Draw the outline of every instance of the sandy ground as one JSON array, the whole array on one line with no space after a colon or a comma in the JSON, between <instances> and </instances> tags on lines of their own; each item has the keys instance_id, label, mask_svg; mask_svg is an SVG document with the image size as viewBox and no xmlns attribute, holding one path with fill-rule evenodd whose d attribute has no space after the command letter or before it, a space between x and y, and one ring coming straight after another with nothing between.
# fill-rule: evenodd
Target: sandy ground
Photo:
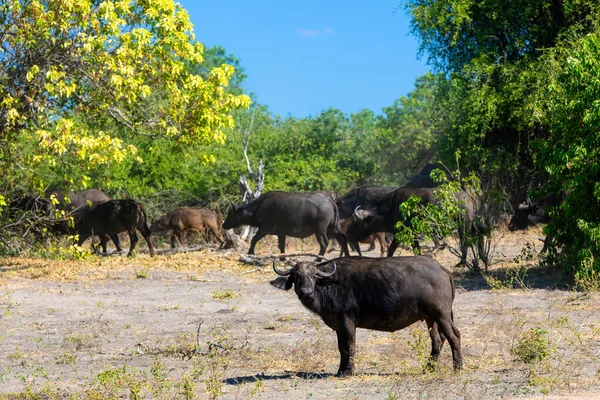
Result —
<instances>
[{"instance_id":1,"label":"sandy ground","mask_svg":"<svg viewBox=\"0 0 600 400\"><path fill-rule=\"evenodd\" d=\"M359 329L356 376L341 379L333 376L339 363L335 334L317 316L304 309L292 291L286 292L273 288L268 282L276 276L269 268L240 264L238 252L213 250L149 257L143 253L130 260L123 256L95 257L82 261L4 259L0 261L0 398L197 398L424 399L585 399L600 398L600 294L569 291L560 275L536 267L537 260L514 262L518 254L527 255L526 242L539 251L538 232L503 234L498 243L493 281L457 268L454 272L458 288L454 306L455 322L461 331L465 368L458 374L451 369L451 354L447 344L435 372L422 372L429 353L429 339L423 322L392 334ZM525 342L548 356L540 362L526 363L516 355ZM433 256L449 268L457 261L447 250ZM317 247L311 242L292 241L294 251L314 251ZM269 239L257 249L260 254L275 253L275 239ZM540 332L539 340L529 343L524 340L530 332ZM368 255L377 256L378 249Z\"/></svg>"}]
</instances>

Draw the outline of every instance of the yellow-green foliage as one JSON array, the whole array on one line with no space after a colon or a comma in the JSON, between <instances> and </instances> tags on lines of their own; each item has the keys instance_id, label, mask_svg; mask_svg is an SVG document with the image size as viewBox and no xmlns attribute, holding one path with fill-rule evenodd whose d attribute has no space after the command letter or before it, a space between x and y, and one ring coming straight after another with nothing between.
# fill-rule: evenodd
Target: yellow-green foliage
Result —
<instances>
[{"instance_id":1,"label":"yellow-green foliage","mask_svg":"<svg viewBox=\"0 0 600 400\"><path fill-rule=\"evenodd\" d=\"M227 85L234 72L233 67L224 64L211 70L206 78L191 72L187 65L203 62L203 45L195 41L192 26L187 11L172 0L125 0L121 1L61 0L38 1L8 0L0 4L2 19L0 39L3 44L3 55L0 64L0 145L16 150L17 138L22 135L37 145L29 160L33 166L55 164L58 157L69 156L88 166L122 161L126 157L136 155L136 147L119 138L107 126L89 125L90 121L106 119L127 127L128 132L172 138L184 143L216 141L224 142L223 128L233 127L232 109L249 106L249 96L228 94Z\"/></svg>"}]
</instances>

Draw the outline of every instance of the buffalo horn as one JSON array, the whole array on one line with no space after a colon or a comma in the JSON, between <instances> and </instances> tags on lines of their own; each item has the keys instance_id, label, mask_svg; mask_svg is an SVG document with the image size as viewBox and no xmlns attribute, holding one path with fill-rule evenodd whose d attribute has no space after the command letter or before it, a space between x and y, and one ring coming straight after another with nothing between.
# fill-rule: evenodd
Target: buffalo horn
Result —
<instances>
[{"instance_id":1,"label":"buffalo horn","mask_svg":"<svg viewBox=\"0 0 600 400\"><path fill-rule=\"evenodd\" d=\"M336 272L337 266L335 262L336 261L328 261L326 262L325 262L317 264L317 267L323 265L324 265L330 262L333 264L333 271L329 273L324 272L318 269L317 272L317 276L321 278L329 277L333 275Z\"/></svg>"},{"instance_id":2,"label":"buffalo horn","mask_svg":"<svg viewBox=\"0 0 600 400\"><path fill-rule=\"evenodd\" d=\"M361 215L359 215L357 211L359 210L361 206L359 204L355 209L353 213L353 217L356 219L361 220L363 220L364 217Z\"/></svg>"},{"instance_id":3,"label":"buffalo horn","mask_svg":"<svg viewBox=\"0 0 600 400\"><path fill-rule=\"evenodd\" d=\"M528 203L521 203L520 205L519 203L518 209L521 210L529 210L531 209L531 205Z\"/></svg>"},{"instance_id":4,"label":"buffalo horn","mask_svg":"<svg viewBox=\"0 0 600 400\"><path fill-rule=\"evenodd\" d=\"M276 260L273 260L273 268L274 272L281 276L289 276L291 273L291 269L286 271L282 271L278 269L276 264Z\"/></svg>"}]
</instances>

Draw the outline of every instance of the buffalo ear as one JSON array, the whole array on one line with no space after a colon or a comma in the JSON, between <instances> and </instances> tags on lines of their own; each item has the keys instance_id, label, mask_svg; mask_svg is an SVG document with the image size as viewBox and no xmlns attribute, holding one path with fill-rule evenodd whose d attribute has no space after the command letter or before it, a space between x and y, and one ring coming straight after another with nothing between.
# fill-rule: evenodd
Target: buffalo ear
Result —
<instances>
[{"instance_id":1,"label":"buffalo ear","mask_svg":"<svg viewBox=\"0 0 600 400\"><path fill-rule=\"evenodd\" d=\"M289 290L292 288L293 284L293 279L290 277L279 277L272 281L270 281L270 284L279 289L284 290Z\"/></svg>"}]
</instances>

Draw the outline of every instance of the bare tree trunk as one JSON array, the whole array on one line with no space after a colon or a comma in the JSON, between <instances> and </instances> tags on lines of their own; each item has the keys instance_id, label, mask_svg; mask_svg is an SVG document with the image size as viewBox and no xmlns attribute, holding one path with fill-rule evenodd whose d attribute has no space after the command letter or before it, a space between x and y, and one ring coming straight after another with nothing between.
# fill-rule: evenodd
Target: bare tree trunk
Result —
<instances>
[{"instance_id":1,"label":"bare tree trunk","mask_svg":"<svg viewBox=\"0 0 600 400\"><path fill-rule=\"evenodd\" d=\"M240 190L243 203L249 202L259 197L264 187L264 182L265 178L263 170L265 165L260 158L256 173L253 171L248 154L249 143L251 135L251 130L254 122L255 110L253 110L252 117L248 129L242 133L243 154L246 162L248 173L255 185L254 191L251 188L245 175L240 175ZM241 233L240 238L245 241L254 235L256 228L249 226L244 226Z\"/></svg>"}]
</instances>

